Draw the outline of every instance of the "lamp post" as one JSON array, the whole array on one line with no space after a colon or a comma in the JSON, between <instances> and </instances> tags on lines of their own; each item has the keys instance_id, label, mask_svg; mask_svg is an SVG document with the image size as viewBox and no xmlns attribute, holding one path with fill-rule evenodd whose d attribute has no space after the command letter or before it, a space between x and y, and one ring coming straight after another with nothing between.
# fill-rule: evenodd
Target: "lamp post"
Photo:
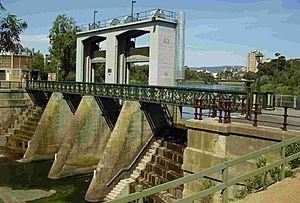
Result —
<instances>
[{"instance_id":1,"label":"lamp post","mask_svg":"<svg viewBox=\"0 0 300 203\"><path fill-rule=\"evenodd\" d=\"M93 15L93 26L95 26L95 21L96 13L98 13L98 11L96 10L94 10Z\"/></svg>"},{"instance_id":2,"label":"lamp post","mask_svg":"<svg viewBox=\"0 0 300 203\"><path fill-rule=\"evenodd\" d=\"M136 1L134 0L132 0L131 9L131 16L134 17L133 14L134 16L133 12L133 7L135 2L136 4Z\"/></svg>"}]
</instances>

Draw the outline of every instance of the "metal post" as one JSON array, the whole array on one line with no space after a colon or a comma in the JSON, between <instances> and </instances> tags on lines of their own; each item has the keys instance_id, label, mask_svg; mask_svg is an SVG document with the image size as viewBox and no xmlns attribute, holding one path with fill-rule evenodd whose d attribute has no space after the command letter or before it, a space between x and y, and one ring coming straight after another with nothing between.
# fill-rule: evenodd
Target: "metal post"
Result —
<instances>
[{"instance_id":1,"label":"metal post","mask_svg":"<svg viewBox=\"0 0 300 203\"><path fill-rule=\"evenodd\" d=\"M219 101L219 121L217 122L222 123L222 111L223 109L222 104L223 102L221 98Z\"/></svg>"},{"instance_id":2,"label":"metal post","mask_svg":"<svg viewBox=\"0 0 300 203\"><path fill-rule=\"evenodd\" d=\"M251 119L252 115L252 111L253 97L253 91L251 87L251 83L249 82L246 83L247 97L247 110L246 119L251 120L252 118Z\"/></svg>"},{"instance_id":3,"label":"metal post","mask_svg":"<svg viewBox=\"0 0 300 203\"><path fill-rule=\"evenodd\" d=\"M283 180L285 177L285 164L284 162L281 166L280 171L280 180ZM281 149L281 159L285 159L285 147L284 145ZM281 141L284 142L284 136L282 136Z\"/></svg>"},{"instance_id":4,"label":"metal post","mask_svg":"<svg viewBox=\"0 0 300 203\"><path fill-rule=\"evenodd\" d=\"M228 181L228 167L227 167L223 169L222 172L222 183L227 183ZM222 192L222 202L224 203L228 203L228 188L225 188ZM226 159L223 159L223 163L227 164L225 163L226 161Z\"/></svg>"},{"instance_id":5,"label":"metal post","mask_svg":"<svg viewBox=\"0 0 300 203\"><path fill-rule=\"evenodd\" d=\"M95 25L95 21L96 13L99 11L94 10L93 17L93 28L97 27Z\"/></svg>"},{"instance_id":6,"label":"metal post","mask_svg":"<svg viewBox=\"0 0 300 203\"><path fill-rule=\"evenodd\" d=\"M195 101L195 105L194 109L195 107L194 119L197 119L198 117L198 100L200 99L196 98Z\"/></svg>"},{"instance_id":7,"label":"metal post","mask_svg":"<svg viewBox=\"0 0 300 203\"><path fill-rule=\"evenodd\" d=\"M137 192L142 192L143 190L143 186L141 185L136 185L135 190ZM143 198L142 198L138 200L138 203L143 203L144 202Z\"/></svg>"},{"instance_id":8,"label":"metal post","mask_svg":"<svg viewBox=\"0 0 300 203\"><path fill-rule=\"evenodd\" d=\"M244 110L245 106L245 100L244 96L242 96L241 107L241 115L244 115L245 108Z\"/></svg>"},{"instance_id":9,"label":"metal post","mask_svg":"<svg viewBox=\"0 0 300 203\"><path fill-rule=\"evenodd\" d=\"M216 100L214 97L212 100L212 118L215 118L217 114L216 104Z\"/></svg>"},{"instance_id":10,"label":"metal post","mask_svg":"<svg viewBox=\"0 0 300 203\"><path fill-rule=\"evenodd\" d=\"M133 11L134 13L133 8L134 3L136 3L136 1L134 0L132 0L131 11L131 16L134 17Z\"/></svg>"},{"instance_id":11,"label":"metal post","mask_svg":"<svg viewBox=\"0 0 300 203\"><path fill-rule=\"evenodd\" d=\"M228 100L228 104L227 108L228 106L227 113L227 123L231 123L231 113L232 109L231 106L232 100L230 97Z\"/></svg>"},{"instance_id":12,"label":"metal post","mask_svg":"<svg viewBox=\"0 0 300 203\"><path fill-rule=\"evenodd\" d=\"M225 99L224 104L224 122L222 122L226 124L227 123L227 119L228 115L227 117L228 111L228 103L227 99Z\"/></svg>"},{"instance_id":13,"label":"metal post","mask_svg":"<svg viewBox=\"0 0 300 203\"><path fill-rule=\"evenodd\" d=\"M203 100L201 97L199 101L200 102L199 109L199 120L202 120L202 114L203 104Z\"/></svg>"},{"instance_id":14,"label":"metal post","mask_svg":"<svg viewBox=\"0 0 300 203\"><path fill-rule=\"evenodd\" d=\"M258 108L258 104L256 101L255 106L254 117L254 121L253 126L256 127L257 127L258 119L257 120Z\"/></svg>"},{"instance_id":15,"label":"metal post","mask_svg":"<svg viewBox=\"0 0 300 203\"><path fill-rule=\"evenodd\" d=\"M287 125L288 125L287 121L288 113L287 112L288 108L287 103L285 103L284 108L284 112L283 116L284 120L283 122L283 126L282 130L285 131L287 131Z\"/></svg>"}]
</instances>

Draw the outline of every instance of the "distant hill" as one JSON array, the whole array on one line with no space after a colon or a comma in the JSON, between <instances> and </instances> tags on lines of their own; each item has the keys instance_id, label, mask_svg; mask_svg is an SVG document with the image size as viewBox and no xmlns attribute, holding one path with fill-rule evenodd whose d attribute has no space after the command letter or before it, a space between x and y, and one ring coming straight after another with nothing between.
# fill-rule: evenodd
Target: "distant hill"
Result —
<instances>
[{"instance_id":1,"label":"distant hill","mask_svg":"<svg viewBox=\"0 0 300 203\"><path fill-rule=\"evenodd\" d=\"M216 73L220 72L225 69L227 68L228 69L238 70L238 71L243 68L245 68L245 66L237 66L223 65L225 66L221 66L205 67L188 67L188 68L196 70L207 70L211 72Z\"/></svg>"}]
</instances>

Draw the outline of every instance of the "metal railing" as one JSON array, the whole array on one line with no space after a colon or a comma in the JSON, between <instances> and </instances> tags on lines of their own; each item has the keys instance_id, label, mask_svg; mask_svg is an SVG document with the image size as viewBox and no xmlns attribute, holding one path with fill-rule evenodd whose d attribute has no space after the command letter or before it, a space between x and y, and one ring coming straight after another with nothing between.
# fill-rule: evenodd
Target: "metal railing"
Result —
<instances>
[{"instance_id":1,"label":"metal railing","mask_svg":"<svg viewBox=\"0 0 300 203\"><path fill-rule=\"evenodd\" d=\"M275 168L276 167L280 167L280 180L285 179L285 164L291 161L300 157L300 151L294 154L286 157L285 154L285 148L289 145L300 141L300 135L281 142L259 150L236 159L224 162L215 166L175 180L138 192L119 198L115 200L107 201L110 203L120 203L129 202L137 200L141 200L139 202L145 197L153 195L167 190L196 180L200 178L204 178L209 176L214 173L221 172L222 177L222 181L215 186L205 190L199 192L176 201L174 202L180 203L191 202L195 200L200 199L215 192L222 191L222 199L224 203L228 203L228 188L239 183L240 182L258 175ZM281 150L281 158L277 161L270 164L233 178L229 180L228 173L229 168L236 166L249 160L254 159L262 155L275 151L276 150Z\"/></svg>"},{"instance_id":2,"label":"metal railing","mask_svg":"<svg viewBox=\"0 0 300 203\"><path fill-rule=\"evenodd\" d=\"M113 18L104 20L98 21L94 23L90 23L82 25L79 26L80 31L84 31L96 29L103 28L120 24L124 24L139 21L147 20L152 18L153 17L159 18L175 22L177 19L176 14L177 13L172 11L161 9L154 9L150 10L137 13L134 14L134 16L126 15Z\"/></svg>"},{"instance_id":3,"label":"metal railing","mask_svg":"<svg viewBox=\"0 0 300 203\"><path fill-rule=\"evenodd\" d=\"M274 104L276 107L284 107L286 104L289 108L300 109L300 96L290 95L275 95L275 99Z\"/></svg>"},{"instance_id":4,"label":"metal railing","mask_svg":"<svg viewBox=\"0 0 300 203\"><path fill-rule=\"evenodd\" d=\"M169 104L177 106L187 106L194 107L196 104L196 98L206 98L207 100L211 100L214 98L231 98L236 101L240 101L242 97L246 97L248 92L241 90L215 90L196 88L175 87L169 86L136 85L109 84L105 83L88 83L78 82L56 81L27 81L26 90L40 91L51 92L58 92L71 94L88 95L120 99L154 103Z\"/></svg>"},{"instance_id":5,"label":"metal railing","mask_svg":"<svg viewBox=\"0 0 300 203\"><path fill-rule=\"evenodd\" d=\"M0 89L21 89L25 88L25 83L20 82L16 81L8 81L0 80Z\"/></svg>"}]
</instances>

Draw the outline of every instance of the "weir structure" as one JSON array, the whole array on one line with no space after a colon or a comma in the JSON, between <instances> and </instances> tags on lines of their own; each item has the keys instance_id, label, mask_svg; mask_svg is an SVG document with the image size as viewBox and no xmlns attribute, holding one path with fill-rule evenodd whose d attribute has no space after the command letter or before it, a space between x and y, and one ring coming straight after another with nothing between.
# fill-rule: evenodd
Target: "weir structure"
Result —
<instances>
[{"instance_id":1,"label":"weir structure","mask_svg":"<svg viewBox=\"0 0 300 203\"><path fill-rule=\"evenodd\" d=\"M105 82L109 83L128 84L130 75L130 67L132 63L139 62L149 62L149 85L164 85L173 86L177 79L184 79L184 34L185 18L183 12L177 13L170 11L159 9L147 11L134 14L134 16L124 16L101 21L94 24L89 24L81 27L82 31L77 33L76 64L76 82L94 82L95 63L101 63L105 64ZM136 47L135 39L148 33L150 38L149 46ZM101 47L102 42L106 42L106 47Z\"/></svg>"},{"instance_id":2,"label":"weir structure","mask_svg":"<svg viewBox=\"0 0 300 203\"><path fill-rule=\"evenodd\" d=\"M176 179L217 164L224 159L243 155L233 143L248 149L258 149L280 141L282 136L292 137L296 134L292 132L279 132L258 126L253 133L246 124L230 124L231 113L238 112L251 120L254 94L249 84L244 90L225 90L176 87L176 79L183 79L184 33L184 14L158 9L129 16L102 21L84 26L77 36L76 82L50 81L27 81L26 90L33 102L44 109L43 113L22 160L24 162L47 159L55 159L47 177L54 179L79 174L93 173L93 177L85 197L87 201L100 201L114 199L134 191L140 191L140 184L148 187ZM149 62L149 85L128 85L130 74L130 63L141 62ZM178 187L153 197L157 201L171 201L198 192L198 188L188 184L182 185ZM105 83L93 83L95 63L105 63ZM182 107L194 107L196 121L182 122ZM134 39L147 33L150 35L150 47L136 48ZM201 121L205 109L214 112L214 116L208 121ZM272 95L260 95L268 98L265 107L272 105ZM102 41L107 41L105 52L101 46ZM250 168L255 164L249 162Z\"/></svg>"}]
</instances>

